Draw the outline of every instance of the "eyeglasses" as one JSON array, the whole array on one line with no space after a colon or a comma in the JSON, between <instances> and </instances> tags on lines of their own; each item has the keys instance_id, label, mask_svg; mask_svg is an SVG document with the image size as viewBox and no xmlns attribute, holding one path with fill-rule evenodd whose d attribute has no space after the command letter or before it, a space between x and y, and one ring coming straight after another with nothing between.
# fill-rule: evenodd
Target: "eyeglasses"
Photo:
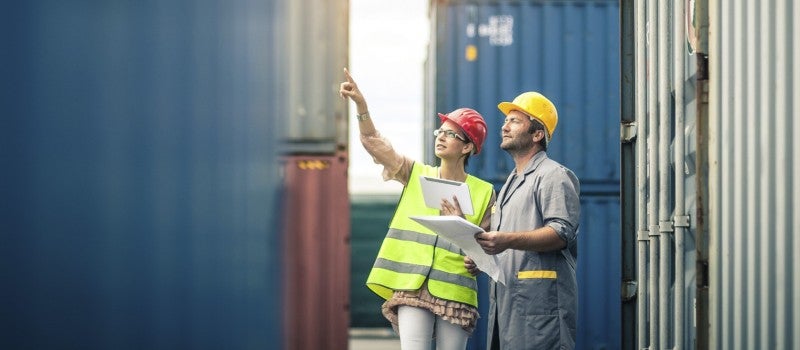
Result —
<instances>
[{"instance_id":1,"label":"eyeglasses","mask_svg":"<svg viewBox=\"0 0 800 350\"><path fill-rule=\"evenodd\" d=\"M454 131L450 130L437 129L433 131L433 135L437 137L442 133L443 133L449 138L456 138L462 141L463 142L467 142L467 140L463 137Z\"/></svg>"}]
</instances>

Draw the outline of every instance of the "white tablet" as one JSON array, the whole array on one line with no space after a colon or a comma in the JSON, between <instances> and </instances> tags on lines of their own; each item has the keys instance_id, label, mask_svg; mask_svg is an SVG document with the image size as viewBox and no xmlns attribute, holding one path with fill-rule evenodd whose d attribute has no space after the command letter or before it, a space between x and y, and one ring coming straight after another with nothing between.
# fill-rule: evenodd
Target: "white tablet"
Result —
<instances>
[{"instance_id":1,"label":"white tablet","mask_svg":"<svg viewBox=\"0 0 800 350\"><path fill-rule=\"evenodd\" d=\"M457 198L462 211L466 215L474 215L474 208L473 210L468 184L461 182L423 176L420 177L421 186L425 203L430 208L441 209L441 202L443 198L447 199L453 203L453 195Z\"/></svg>"}]
</instances>

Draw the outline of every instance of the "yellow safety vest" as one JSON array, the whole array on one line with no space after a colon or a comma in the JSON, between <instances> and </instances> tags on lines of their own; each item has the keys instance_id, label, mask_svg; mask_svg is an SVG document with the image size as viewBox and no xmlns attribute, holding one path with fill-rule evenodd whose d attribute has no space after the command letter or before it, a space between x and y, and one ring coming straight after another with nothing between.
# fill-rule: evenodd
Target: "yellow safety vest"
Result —
<instances>
[{"instance_id":1,"label":"yellow safety vest","mask_svg":"<svg viewBox=\"0 0 800 350\"><path fill-rule=\"evenodd\" d=\"M435 216L440 214L438 209L428 208L424 203L419 176L438 177L438 167L414 163L408 183L404 189L399 203L366 284L374 292L385 299L389 299L395 290L418 290L427 279L429 292L438 298L460 302L477 307L477 279L467 271L463 262L463 252L455 245L411 219L408 216ZM494 189L491 184L468 174L466 181L470 191L474 215L465 215L465 219L479 226L491 198Z\"/></svg>"}]
</instances>

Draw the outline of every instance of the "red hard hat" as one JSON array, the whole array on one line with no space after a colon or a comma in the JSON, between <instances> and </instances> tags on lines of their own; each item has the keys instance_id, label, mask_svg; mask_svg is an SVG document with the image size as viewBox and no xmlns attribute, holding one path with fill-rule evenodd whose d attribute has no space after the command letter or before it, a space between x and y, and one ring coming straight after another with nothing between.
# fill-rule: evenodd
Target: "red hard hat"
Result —
<instances>
[{"instance_id":1,"label":"red hard hat","mask_svg":"<svg viewBox=\"0 0 800 350\"><path fill-rule=\"evenodd\" d=\"M475 154L479 154L487 133L487 127L483 117L475 110L468 108L459 108L447 114L437 113L442 123L448 120L452 121L460 127L475 146Z\"/></svg>"}]
</instances>

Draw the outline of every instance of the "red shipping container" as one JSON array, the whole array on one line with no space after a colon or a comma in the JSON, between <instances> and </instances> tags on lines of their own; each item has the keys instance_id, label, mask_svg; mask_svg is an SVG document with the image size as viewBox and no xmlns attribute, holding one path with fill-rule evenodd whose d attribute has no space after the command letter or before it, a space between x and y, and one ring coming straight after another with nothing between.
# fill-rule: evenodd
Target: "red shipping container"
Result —
<instances>
[{"instance_id":1,"label":"red shipping container","mask_svg":"<svg viewBox=\"0 0 800 350\"><path fill-rule=\"evenodd\" d=\"M350 233L350 209L347 182L347 170L348 162L345 154L335 155L295 155L283 157L284 179L285 185L283 195L284 224L282 237L284 249L283 254L284 269L283 284L285 349L348 349L349 311L350 253L349 237Z\"/></svg>"}]
</instances>

